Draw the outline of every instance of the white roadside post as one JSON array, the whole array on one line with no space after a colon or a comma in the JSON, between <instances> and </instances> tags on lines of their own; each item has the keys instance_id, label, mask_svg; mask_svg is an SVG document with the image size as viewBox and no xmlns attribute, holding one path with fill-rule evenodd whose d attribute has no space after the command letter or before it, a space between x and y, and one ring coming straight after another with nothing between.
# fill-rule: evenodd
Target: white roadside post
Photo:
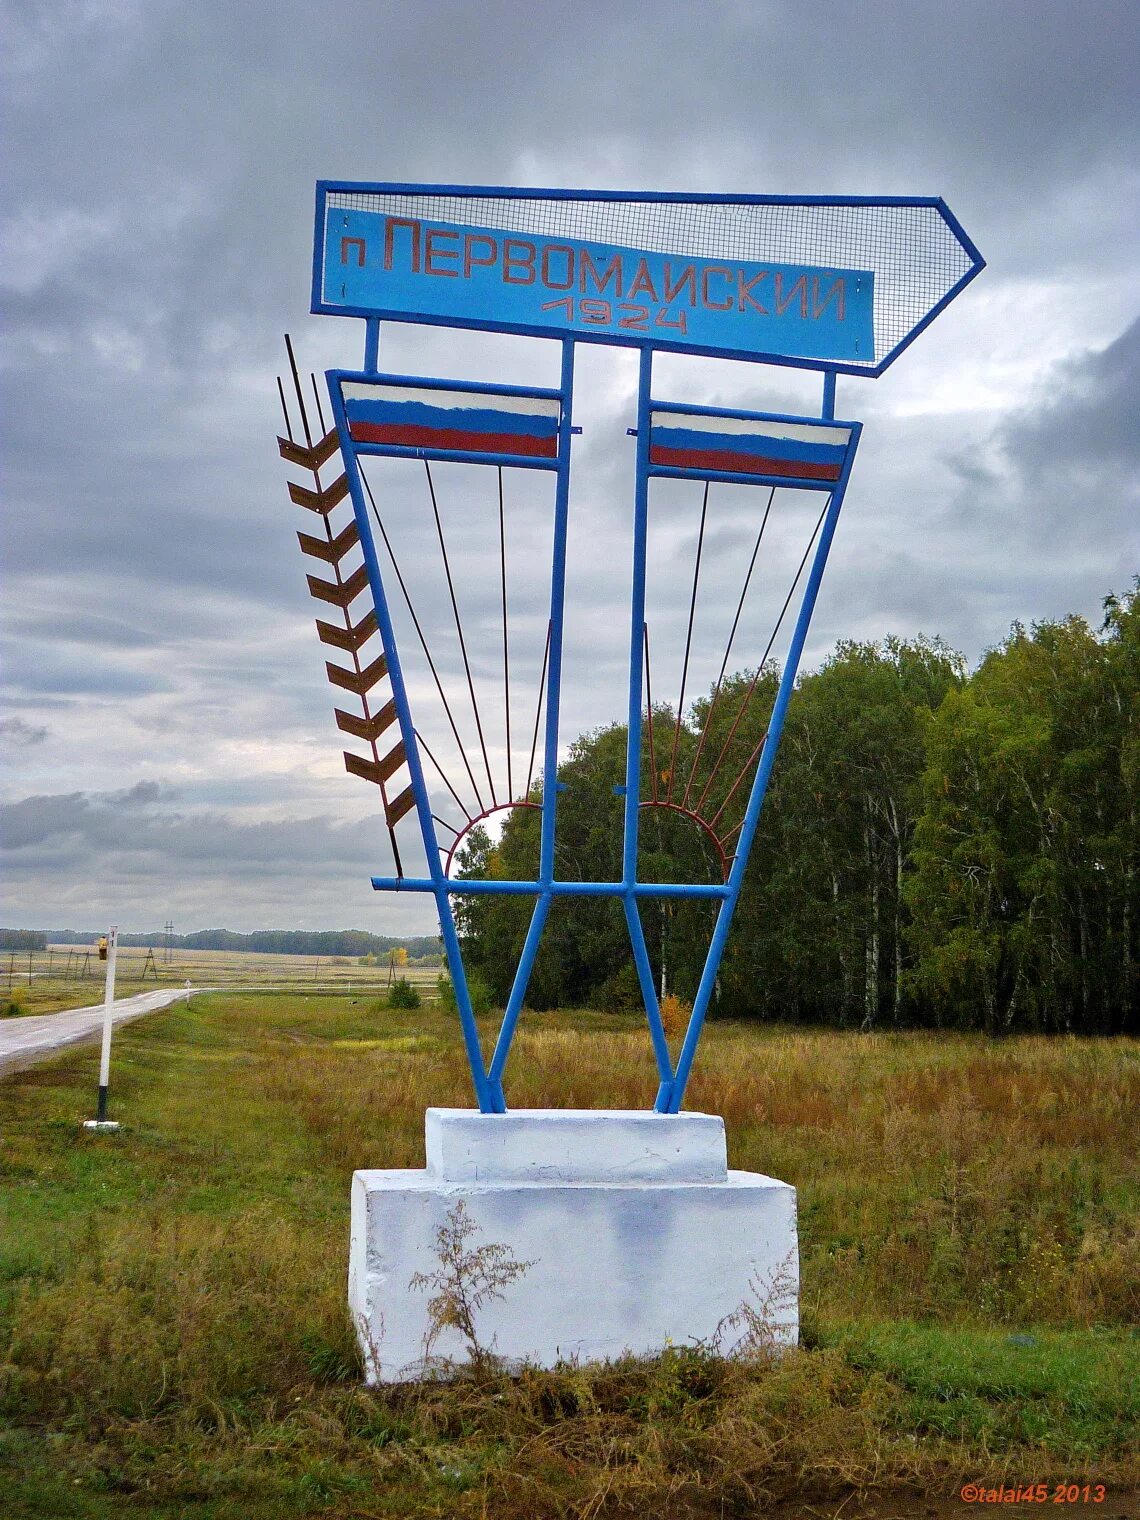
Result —
<instances>
[{"instance_id":1,"label":"white roadside post","mask_svg":"<svg viewBox=\"0 0 1140 1520\"><path fill-rule=\"evenodd\" d=\"M120 1124L107 1118L107 1107L114 998L117 939L117 926L111 925L107 937L107 961L98 1099L96 1119L84 1121L84 1128L106 1131L118 1130Z\"/></svg>"}]
</instances>

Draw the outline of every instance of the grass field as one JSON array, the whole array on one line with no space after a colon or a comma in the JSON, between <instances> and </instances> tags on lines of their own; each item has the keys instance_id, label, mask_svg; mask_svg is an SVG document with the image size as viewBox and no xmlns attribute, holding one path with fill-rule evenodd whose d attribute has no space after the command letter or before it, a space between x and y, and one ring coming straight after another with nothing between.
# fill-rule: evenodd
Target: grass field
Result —
<instances>
[{"instance_id":1,"label":"grass field","mask_svg":"<svg viewBox=\"0 0 1140 1520\"><path fill-rule=\"evenodd\" d=\"M78 1129L94 1091L96 1051L80 1050L0 1083L0 1515L12 1520L152 1516L183 1520L263 1520L291 1515L529 1517L953 1516L970 1512L956 1496L963 1481L1088 1485L1098 1515L1140 1514L1140 1341L1135 1334L1140 1278L1135 1122L1140 1086L1137 1043L843 1035L717 1023L706 1032L689 1105L726 1116L731 1165L774 1173L799 1187L805 1345L780 1359L725 1364L694 1348L670 1348L657 1360L364 1391L345 1309L349 1172L357 1166L421 1166L423 1107L471 1101L457 1030L439 1009L394 1012L365 997L225 992L147 1017L117 1034L111 1096L120 1134L93 1138ZM636 1019L563 1013L524 1019L507 1085L514 1106L644 1107L656 1088L647 1040Z\"/></svg>"},{"instance_id":2,"label":"grass field","mask_svg":"<svg viewBox=\"0 0 1140 1520\"><path fill-rule=\"evenodd\" d=\"M116 999L158 987L183 985L187 979L195 986L269 989L312 993L383 996L392 974L383 958L378 965L362 964L358 958L199 950L165 949L157 943L149 965L147 948L118 947L116 967ZM98 960L95 947L54 945L37 952L0 952L0 1012L38 1014L99 1003L103 1000L106 966ZM441 967L405 966L393 974L407 979L426 997L434 997Z\"/></svg>"}]
</instances>

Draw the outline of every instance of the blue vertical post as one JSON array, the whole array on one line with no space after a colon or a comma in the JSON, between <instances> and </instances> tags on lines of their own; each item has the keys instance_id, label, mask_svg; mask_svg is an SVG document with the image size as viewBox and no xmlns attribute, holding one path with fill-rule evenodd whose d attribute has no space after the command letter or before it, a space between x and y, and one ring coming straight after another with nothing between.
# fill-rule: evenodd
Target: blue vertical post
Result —
<instances>
[{"instance_id":1,"label":"blue vertical post","mask_svg":"<svg viewBox=\"0 0 1140 1520\"><path fill-rule=\"evenodd\" d=\"M626 765L624 791L623 864L624 910L660 1081L658 1100L670 1089L673 1073L652 975L639 907L633 890L637 880L641 770L641 740L649 475L651 427L652 349L646 345L640 352L634 515Z\"/></svg>"},{"instance_id":2,"label":"blue vertical post","mask_svg":"<svg viewBox=\"0 0 1140 1520\"><path fill-rule=\"evenodd\" d=\"M862 428L858 423L852 425L852 437L840 478L833 490L779 685L760 762L753 784L727 885L730 893L721 904L671 1089L658 1097L658 1111L675 1113L679 1111L699 1038L715 984L772 770L775 761L787 709L794 687L798 668Z\"/></svg>"},{"instance_id":3,"label":"blue vertical post","mask_svg":"<svg viewBox=\"0 0 1140 1520\"><path fill-rule=\"evenodd\" d=\"M652 350L646 345L640 352L632 574L629 679L623 847L623 883L628 889L636 882L640 794L642 673L644 653L645 591L647 545L652 362Z\"/></svg>"},{"instance_id":4,"label":"blue vertical post","mask_svg":"<svg viewBox=\"0 0 1140 1520\"><path fill-rule=\"evenodd\" d=\"M836 382L836 372L828 369L824 373L821 417L825 420L833 420L835 416Z\"/></svg>"},{"instance_id":5,"label":"blue vertical post","mask_svg":"<svg viewBox=\"0 0 1140 1520\"><path fill-rule=\"evenodd\" d=\"M366 318L366 325L364 367L365 371L371 374L378 373L378 352L380 323L379 318Z\"/></svg>"},{"instance_id":6,"label":"blue vertical post","mask_svg":"<svg viewBox=\"0 0 1140 1520\"><path fill-rule=\"evenodd\" d=\"M559 444L560 462L556 484L550 612L551 631L547 686L539 881L547 887L554 877L554 847L558 790L557 771L559 715L565 600L565 580L567 541L574 346L572 339L564 339L562 347L561 377L562 407Z\"/></svg>"},{"instance_id":7,"label":"blue vertical post","mask_svg":"<svg viewBox=\"0 0 1140 1520\"><path fill-rule=\"evenodd\" d=\"M501 1080L552 900L558 789L557 773L561 675L564 626L574 363L573 339L565 339L562 346L560 387L562 399L559 438L559 466L556 478L550 605L550 642L547 683L540 855L538 877L539 891L511 989L489 1071L489 1096L495 1112L507 1111Z\"/></svg>"},{"instance_id":8,"label":"blue vertical post","mask_svg":"<svg viewBox=\"0 0 1140 1520\"><path fill-rule=\"evenodd\" d=\"M492 1111L491 1097L465 975L453 911L442 866L432 813L389 609L375 547L357 457L350 438L339 384L331 373L326 377L334 417L339 435L356 522L385 655L394 702L440 922L441 933L453 983L465 1046L481 1111Z\"/></svg>"}]
</instances>

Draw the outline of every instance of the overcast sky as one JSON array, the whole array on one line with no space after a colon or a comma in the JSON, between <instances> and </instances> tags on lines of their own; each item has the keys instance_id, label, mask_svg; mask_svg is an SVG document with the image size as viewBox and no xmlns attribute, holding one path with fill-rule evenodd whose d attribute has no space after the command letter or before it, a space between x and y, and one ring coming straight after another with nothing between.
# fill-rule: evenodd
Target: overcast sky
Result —
<instances>
[{"instance_id":1,"label":"overcast sky","mask_svg":"<svg viewBox=\"0 0 1140 1520\"><path fill-rule=\"evenodd\" d=\"M308 316L313 182L323 178L697 191L943 195L984 254L989 268L881 380L840 379L838 413L867 424L806 656L812 666L842 637L941 634L974 663L1011 625L1078 612L1098 624L1103 595L1125 590L1138 569L1138 6L1097 0L723 0L598 3L212 3L208 0L54 0L5 5L6 189L0 243L4 304L2 827L5 925L59 927L326 927L421 932L435 925L425 899L379 897L367 877L392 865L372 787L345 774L294 529L303 526L275 449L283 332L291 332L306 370L360 362L360 323ZM579 349L563 740L622 716L636 362L629 350ZM490 712L492 765L504 761L497 690L494 480L442 469L437 483ZM549 550L549 483L531 477L506 487L518 737L541 652ZM693 486L656 494L650 588L655 694L674 701L700 501ZM554 345L405 328L384 332L384 367L450 377L557 383ZM724 492L710 514L689 692L714 679L755 505ZM663 363L659 392L673 399L778 409L818 407L818 383L774 369L691 359ZM373 479L450 671L457 669L426 538L423 475L398 465ZM768 606L811 529L805 507L789 504L738 653L756 660Z\"/></svg>"}]
</instances>

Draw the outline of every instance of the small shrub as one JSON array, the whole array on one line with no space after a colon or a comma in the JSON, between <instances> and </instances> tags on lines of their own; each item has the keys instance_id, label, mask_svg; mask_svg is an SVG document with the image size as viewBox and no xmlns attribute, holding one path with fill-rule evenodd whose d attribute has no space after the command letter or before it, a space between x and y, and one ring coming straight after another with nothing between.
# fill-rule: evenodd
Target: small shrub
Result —
<instances>
[{"instance_id":1,"label":"small shrub","mask_svg":"<svg viewBox=\"0 0 1140 1520\"><path fill-rule=\"evenodd\" d=\"M472 1367L488 1369L495 1365L493 1347L481 1343L475 1323L476 1313L489 1301L504 1298L503 1290L536 1263L516 1260L506 1245L494 1242L469 1247L467 1242L480 1231L459 1199L436 1234L436 1253L440 1268L430 1274L415 1273L408 1284L411 1290L435 1289L428 1303L429 1327L424 1340L424 1358L427 1363L441 1334L448 1328L457 1329L467 1343Z\"/></svg>"},{"instance_id":2,"label":"small shrub","mask_svg":"<svg viewBox=\"0 0 1140 1520\"><path fill-rule=\"evenodd\" d=\"M14 1017L22 1015L25 1011L23 999L19 992L11 992L0 998L0 1017Z\"/></svg>"},{"instance_id":3,"label":"small shrub","mask_svg":"<svg viewBox=\"0 0 1140 1520\"><path fill-rule=\"evenodd\" d=\"M692 1009L691 1005L670 992L660 1001L660 1011L662 1022L666 1036L671 1039L681 1036L687 1028Z\"/></svg>"},{"instance_id":4,"label":"small shrub","mask_svg":"<svg viewBox=\"0 0 1140 1520\"><path fill-rule=\"evenodd\" d=\"M418 990L405 978L401 977L394 982L388 994L388 1003L391 1008L408 1010L420 1008L421 1000Z\"/></svg>"}]
</instances>

